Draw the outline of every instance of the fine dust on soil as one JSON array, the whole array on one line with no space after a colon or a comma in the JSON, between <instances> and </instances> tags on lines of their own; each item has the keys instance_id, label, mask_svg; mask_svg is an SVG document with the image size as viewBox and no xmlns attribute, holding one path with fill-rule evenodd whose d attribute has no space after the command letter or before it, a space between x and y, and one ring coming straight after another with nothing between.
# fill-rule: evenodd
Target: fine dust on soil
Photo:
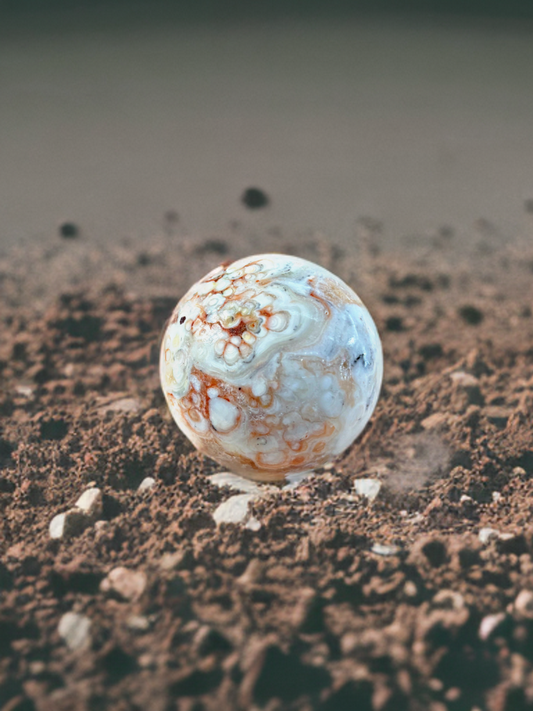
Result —
<instances>
[{"instance_id":1,"label":"fine dust on soil","mask_svg":"<svg viewBox=\"0 0 533 711\"><path fill-rule=\"evenodd\" d=\"M264 250L241 237L197 241L169 236L143 250L127 245L91 251L82 238L8 254L0 264L1 341L0 346L0 707L10 711L95 711L103 709L166 711L283 711L523 711L533 709L533 448L531 417L533 402L533 251L527 247L495 247L482 241L457 257L452 237L445 231L411 253L382 252L371 224L349 251L310 236L286 245L281 234L270 235L270 251L291 251L331 269L356 289L371 311L382 334L386 366L382 396L367 430L339 461L291 491L275 492L253 502L256 531L237 524L214 525L213 510L234 492L213 486L206 477L220 468L194 451L170 420L157 380L158 341L164 323L185 288L220 261ZM66 539L51 540L48 527L54 515L67 511L90 485L104 492L98 518ZM360 477L380 479L382 487L374 502L356 495L353 482ZM141 495L136 489L147 475L156 478L155 486ZM65 626L70 619L78 636L66 643Z\"/></svg>"}]
</instances>

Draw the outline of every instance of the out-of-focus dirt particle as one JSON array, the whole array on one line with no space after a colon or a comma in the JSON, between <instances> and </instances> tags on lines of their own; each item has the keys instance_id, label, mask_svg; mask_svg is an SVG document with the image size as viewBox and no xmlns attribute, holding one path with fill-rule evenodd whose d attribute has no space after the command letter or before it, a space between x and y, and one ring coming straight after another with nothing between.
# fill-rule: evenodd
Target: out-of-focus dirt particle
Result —
<instances>
[{"instance_id":1,"label":"out-of-focus dirt particle","mask_svg":"<svg viewBox=\"0 0 533 711\"><path fill-rule=\"evenodd\" d=\"M229 641L226 636L219 631L208 625L205 625L199 628L193 639L193 648L200 657L205 657L214 654L228 654L232 649L232 645Z\"/></svg>"},{"instance_id":2,"label":"out-of-focus dirt particle","mask_svg":"<svg viewBox=\"0 0 533 711\"><path fill-rule=\"evenodd\" d=\"M443 349L441 343L430 343L422 345L419 349L419 353L424 360L430 360L442 357L443 353Z\"/></svg>"},{"instance_id":3,"label":"out-of-focus dirt particle","mask_svg":"<svg viewBox=\"0 0 533 711\"><path fill-rule=\"evenodd\" d=\"M258 583L261 581L265 573L265 565L258 559L252 559L244 572L236 581L238 585L245 589Z\"/></svg>"},{"instance_id":4,"label":"out-of-focus dirt particle","mask_svg":"<svg viewBox=\"0 0 533 711\"><path fill-rule=\"evenodd\" d=\"M222 668L208 668L204 669L193 667L187 667L180 671L170 686L170 693L176 697L196 697L213 691L218 688L222 681L224 675Z\"/></svg>"},{"instance_id":5,"label":"out-of-focus dirt particle","mask_svg":"<svg viewBox=\"0 0 533 711\"><path fill-rule=\"evenodd\" d=\"M133 632L140 634L147 632L150 628L150 619L143 615L132 615L126 620L126 624L127 628Z\"/></svg>"},{"instance_id":6,"label":"out-of-focus dirt particle","mask_svg":"<svg viewBox=\"0 0 533 711\"><path fill-rule=\"evenodd\" d=\"M514 604L514 609L518 617L533 620L533 592L529 590L522 590L515 599Z\"/></svg>"},{"instance_id":7,"label":"out-of-focus dirt particle","mask_svg":"<svg viewBox=\"0 0 533 711\"><path fill-rule=\"evenodd\" d=\"M164 553L159 562L160 569L166 572L181 569L191 569L194 563L194 557L192 551L188 548L184 548L174 552Z\"/></svg>"},{"instance_id":8,"label":"out-of-focus dirt particle","mask_svg":"<svg viewBox=\"0 0 533 711\"><path fill-rule=\"evenodd\" d=\"M374 707L372 700L374 689L372 681L365 679L346 681L329 695L320 707L320 711L373 711Z\"/></svg>"},{"instance_id":9,"label":"out-of-focus dirt particle","mask_svg":"<svg viewBox=\"0 0 533 711\"><path fill-rule=\"evenodd\" d=\"M479 638L483 641L487 641L497 633L497 631L502 629L503 625L507 618L506 613L504 612L488 615L483 618L480 624L478 634Z\"/></svg>"},{"instance_id":10,"label":"out-of-focus dirt particle","mask_svg":"<svg viewBox=\"0 0 533 711\"><path fill-rule=\"evenodd\" d=\"M400 332L405 330L404 322L402 317L396 316L391 316L386 319L385 326L385 330L392 332Z\"/></svg>"},{"instance_id":11,"label":"out-of-focus dirt particle","mask_svg":"<svg viewBox=\"0 0 533 711\"><path fill-rule=\"evenodd\" d=\"M442 429L446 424L449 416L445 413L441 413L437 412L427 417L420 423L422 427L426 430L435 430Z\"/></svg>"},{"instance_id":12,"label":"out-of-focus dirt particle","mask_svg":"<svg viewBox=\"0 0 533 711\"><path fill-rule=\"evenodd\" d=\"M408 561L416 565L429 565L433 568L439 568L446 562L448 557L445 543L440 538L429 536L423 536L414 544L409 555Z\"/></svg>"},{"instance_id":13,"label":"out-of-focus dirt particle","mask_svg":"<svg viewBox=\"0 0 533 711\"><path fill-rule=\"evenodd\" d=\"M11 590L13 586L13 575L5 565L0 561L0 592L4 591Z\"/></svg>"},{"instance_id":14,"label":"out-of-focus dirt particle","mask_svg":"<svg viewBox=\"0 0 533 711\"><path fill-rule=\"evenodd\" d=\"M40 437L44 440L61 440L67 435L69 427L67 422L62 419L54 418L49 419L42 419L40 422Z\"/></svg>"},{"instance_id":15,"label":"out-of-focus dirt particle","mask_svg":"<svg viewBox=\"0 0 533 711\"><path fill-rule=\"evenodd\" d=\"M322 633L324 624L323 613L323 602L317 592L311 588L305 588L299 592L299 599L294 609L291 617L292 625L300 632L306 634Z\"/></svg>"},{"instance_id":16,"label":"out-of-focus dirt particle","mask_svg":"<svg viewBox=\"0 0 533 711\"><path fill-rule=\"evenodd\" d=\"M458 313L462 320L466 323L470 325L479 325L483 321L484 317L483 312L476 307L472 305L464 305L458 309Z\"/></svg>"},{"instance_id":17,"label":"out-of-focus dirt particle","mask_svg":"<svg viewBox=\"0 0 533 711\"><path fill-rule=\"evenodd\" d=\"M520 533L501 533L496 540L497 549L503 554L509 554L520 555L529 551L526 539L524 535Z\"/></svg>"},{"instance_id":18,"label":"out-of-focus dirt particle","mask_svg":"<svg viewBox=\"0 0 533 711\"><path fill-rule=\"evenodd\" d=\"M102 668L113 681L118 681L132 673L137 669L137 663L134 657L127 653L119 645L112 645L110 649L103 654L100 661Z\"/></svg>"},{"instance_id":19,"label":"out-of-focus dirt particle","mask_svg":"<svg viewBox=\"0 0 533 711\"><path fill-rule=\"evenodd\" d=\"M315 667L303 663L295 652L286 653L276 644L270 643L257 650L252 658L242 683L240 691L241 704L249 709L254 703L264 707L270 699L277 698L286 703L290 703L296 700L301 695L315 695L322 689L330 685L331 679L329 672L324 667Z\"/></svg>"},{"instance_id":20,"label":"out-of-focus dirt particle","mask_svg":"<svg viewBox=\"0 0 533 711\"><path fill-rule=\"evenodd\" d=\"M109 412L124 413L130 413L135 414L141 410L141 403L138 399L129 397L124 397L126 398L112 399L98 407L98 414L105 414Z\"/></svg>"},{"instance_id":21,"label":"out-of-focus dirt particle","mask_svg":"<svg viewBox=\"0 0 533 711\"><path fill-rule=\"evenodd\" d=\"M502 429L506 427L509 419L512 415L514 411L512 408L497 406L489 406L484 408L483 413L489 422Z\"/></svg>"},{"instance_id":22,"label":"out-of-focus dirt particle","mask_svg":"<svg viewBox=\"0 0 533 711\"><path fill-rule=\"evenodd\" d=\"M80 234L80 230L78 225L71 221L65 221L59 224L58 229L59 235L64 239L73 239L77 238Z\"/></svg>"},{"instance_id":23,"label":"out-of-focus dirt particle","mask_svg":"<svg viewBox=\"0 0 533 711\"><path fill-rule=\"evenodd\" d=\"M243 193L241 197L241 202L249 209L258 209L266 207L271 202L268 196L262 189L255 187L248 187Z\"/></svg>"}]
</instances>

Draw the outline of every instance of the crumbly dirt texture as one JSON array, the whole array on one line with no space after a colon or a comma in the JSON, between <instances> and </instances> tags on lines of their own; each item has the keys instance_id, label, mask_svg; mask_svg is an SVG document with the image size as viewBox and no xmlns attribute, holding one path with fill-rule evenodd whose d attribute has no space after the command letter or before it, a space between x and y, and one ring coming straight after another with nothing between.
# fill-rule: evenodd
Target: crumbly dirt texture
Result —
<instances>
[{"instance_id":1,"label":"crumbly dirt texture","mask_svg":"<svg viewBox=\"0 0 533 711\"><path fill-rule=\"evenodd\" d=\"M497 247L482 239L466 250L446 231L400 255L379 249L379 236L371 224L362 229L350 250L308 235L286 245L280 235L271 235L267 250L290 251L333 270L359 293L374 317L384 342L385 376L381 399L366 431L339 460L290 491L270 491L250 504L255 526L214 523L214 509L237 492L212 485L206 477L221 468L194 450L171 421L158 382L158 342L165 321L189 284L221 261L263 251L235 233L234 239L199 241L169 235L143 251L130 245L92 250L75 240L4 257L0 266L0 708L12 711L99 711L103 709L158 711L523 711L533 709L533 252L527 246ZM97 511L78 520L54 540L48 530L54 516L71 510L82 493L93 486L103 493ZM355 493L355 480L376 479L382 486L373 501ZM156 485L140 493L137 487L148 476Z\"/></svg>"}]
</instances>

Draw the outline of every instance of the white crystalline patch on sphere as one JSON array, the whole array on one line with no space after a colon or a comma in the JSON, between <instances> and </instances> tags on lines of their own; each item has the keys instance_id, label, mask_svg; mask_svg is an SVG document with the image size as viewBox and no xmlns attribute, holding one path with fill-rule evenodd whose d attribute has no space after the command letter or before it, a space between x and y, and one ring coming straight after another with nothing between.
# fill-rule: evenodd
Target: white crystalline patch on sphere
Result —
<instances>
[{"instance_id":1,"label":"white crystalline patch on sphere","mask_svg":"<svg viewBox=\"0 0 533 711\"><path fill-rule=\"evenodd\" d=\"M237 474L257 480L274 481L321 466L342 452L361 433L377 402L382 378L382 354L379 336L371 317L357 295L337 277L313 263L290 256L269 254L249 257L216 269L192 287L178 304L163 339L161 354L161 381L174 420L197 448Z\"/></svg>"},{"instance_id":2,"label":"white crystalline patch on sphere","mask_svg":"<svg viewBox=\"0 0 533 711\"><path fill-rule=\"evenodd\" d=\"M239 414L238 408L233 405L228 401L218 397L214 397L210 400L209 407L210 421L216 432L227 432L234 428Z\"/></svg>"}]
</instances>

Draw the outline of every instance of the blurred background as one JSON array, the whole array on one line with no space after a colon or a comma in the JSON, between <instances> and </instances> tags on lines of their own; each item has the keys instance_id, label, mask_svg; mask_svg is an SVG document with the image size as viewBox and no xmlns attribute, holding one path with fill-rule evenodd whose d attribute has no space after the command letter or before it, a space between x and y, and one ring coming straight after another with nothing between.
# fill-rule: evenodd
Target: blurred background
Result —
<instances>
[{"instance_id":1,"label":"blurred background","mask_svg":"<svg viewBox=\"0 0 533 711\"><path fill-rule=\"evenodd\" d=\"M239 226L261 233L280 229L292 234L316 229L342 244L351 241L358 221L378 218L388 241L431 234L444 226L466 236L479 223L507 240L522 232L533 211L533 3L529 0L311 0L158 2L35 0L0 0L0 247L57 234L59 223L72 220L95 243L124 239L146 240L170 224L187 234L223 235ZM256 210L242 203L242 195L249 186L262 189L269 202Z\"/></svg>"}]
</instances>

